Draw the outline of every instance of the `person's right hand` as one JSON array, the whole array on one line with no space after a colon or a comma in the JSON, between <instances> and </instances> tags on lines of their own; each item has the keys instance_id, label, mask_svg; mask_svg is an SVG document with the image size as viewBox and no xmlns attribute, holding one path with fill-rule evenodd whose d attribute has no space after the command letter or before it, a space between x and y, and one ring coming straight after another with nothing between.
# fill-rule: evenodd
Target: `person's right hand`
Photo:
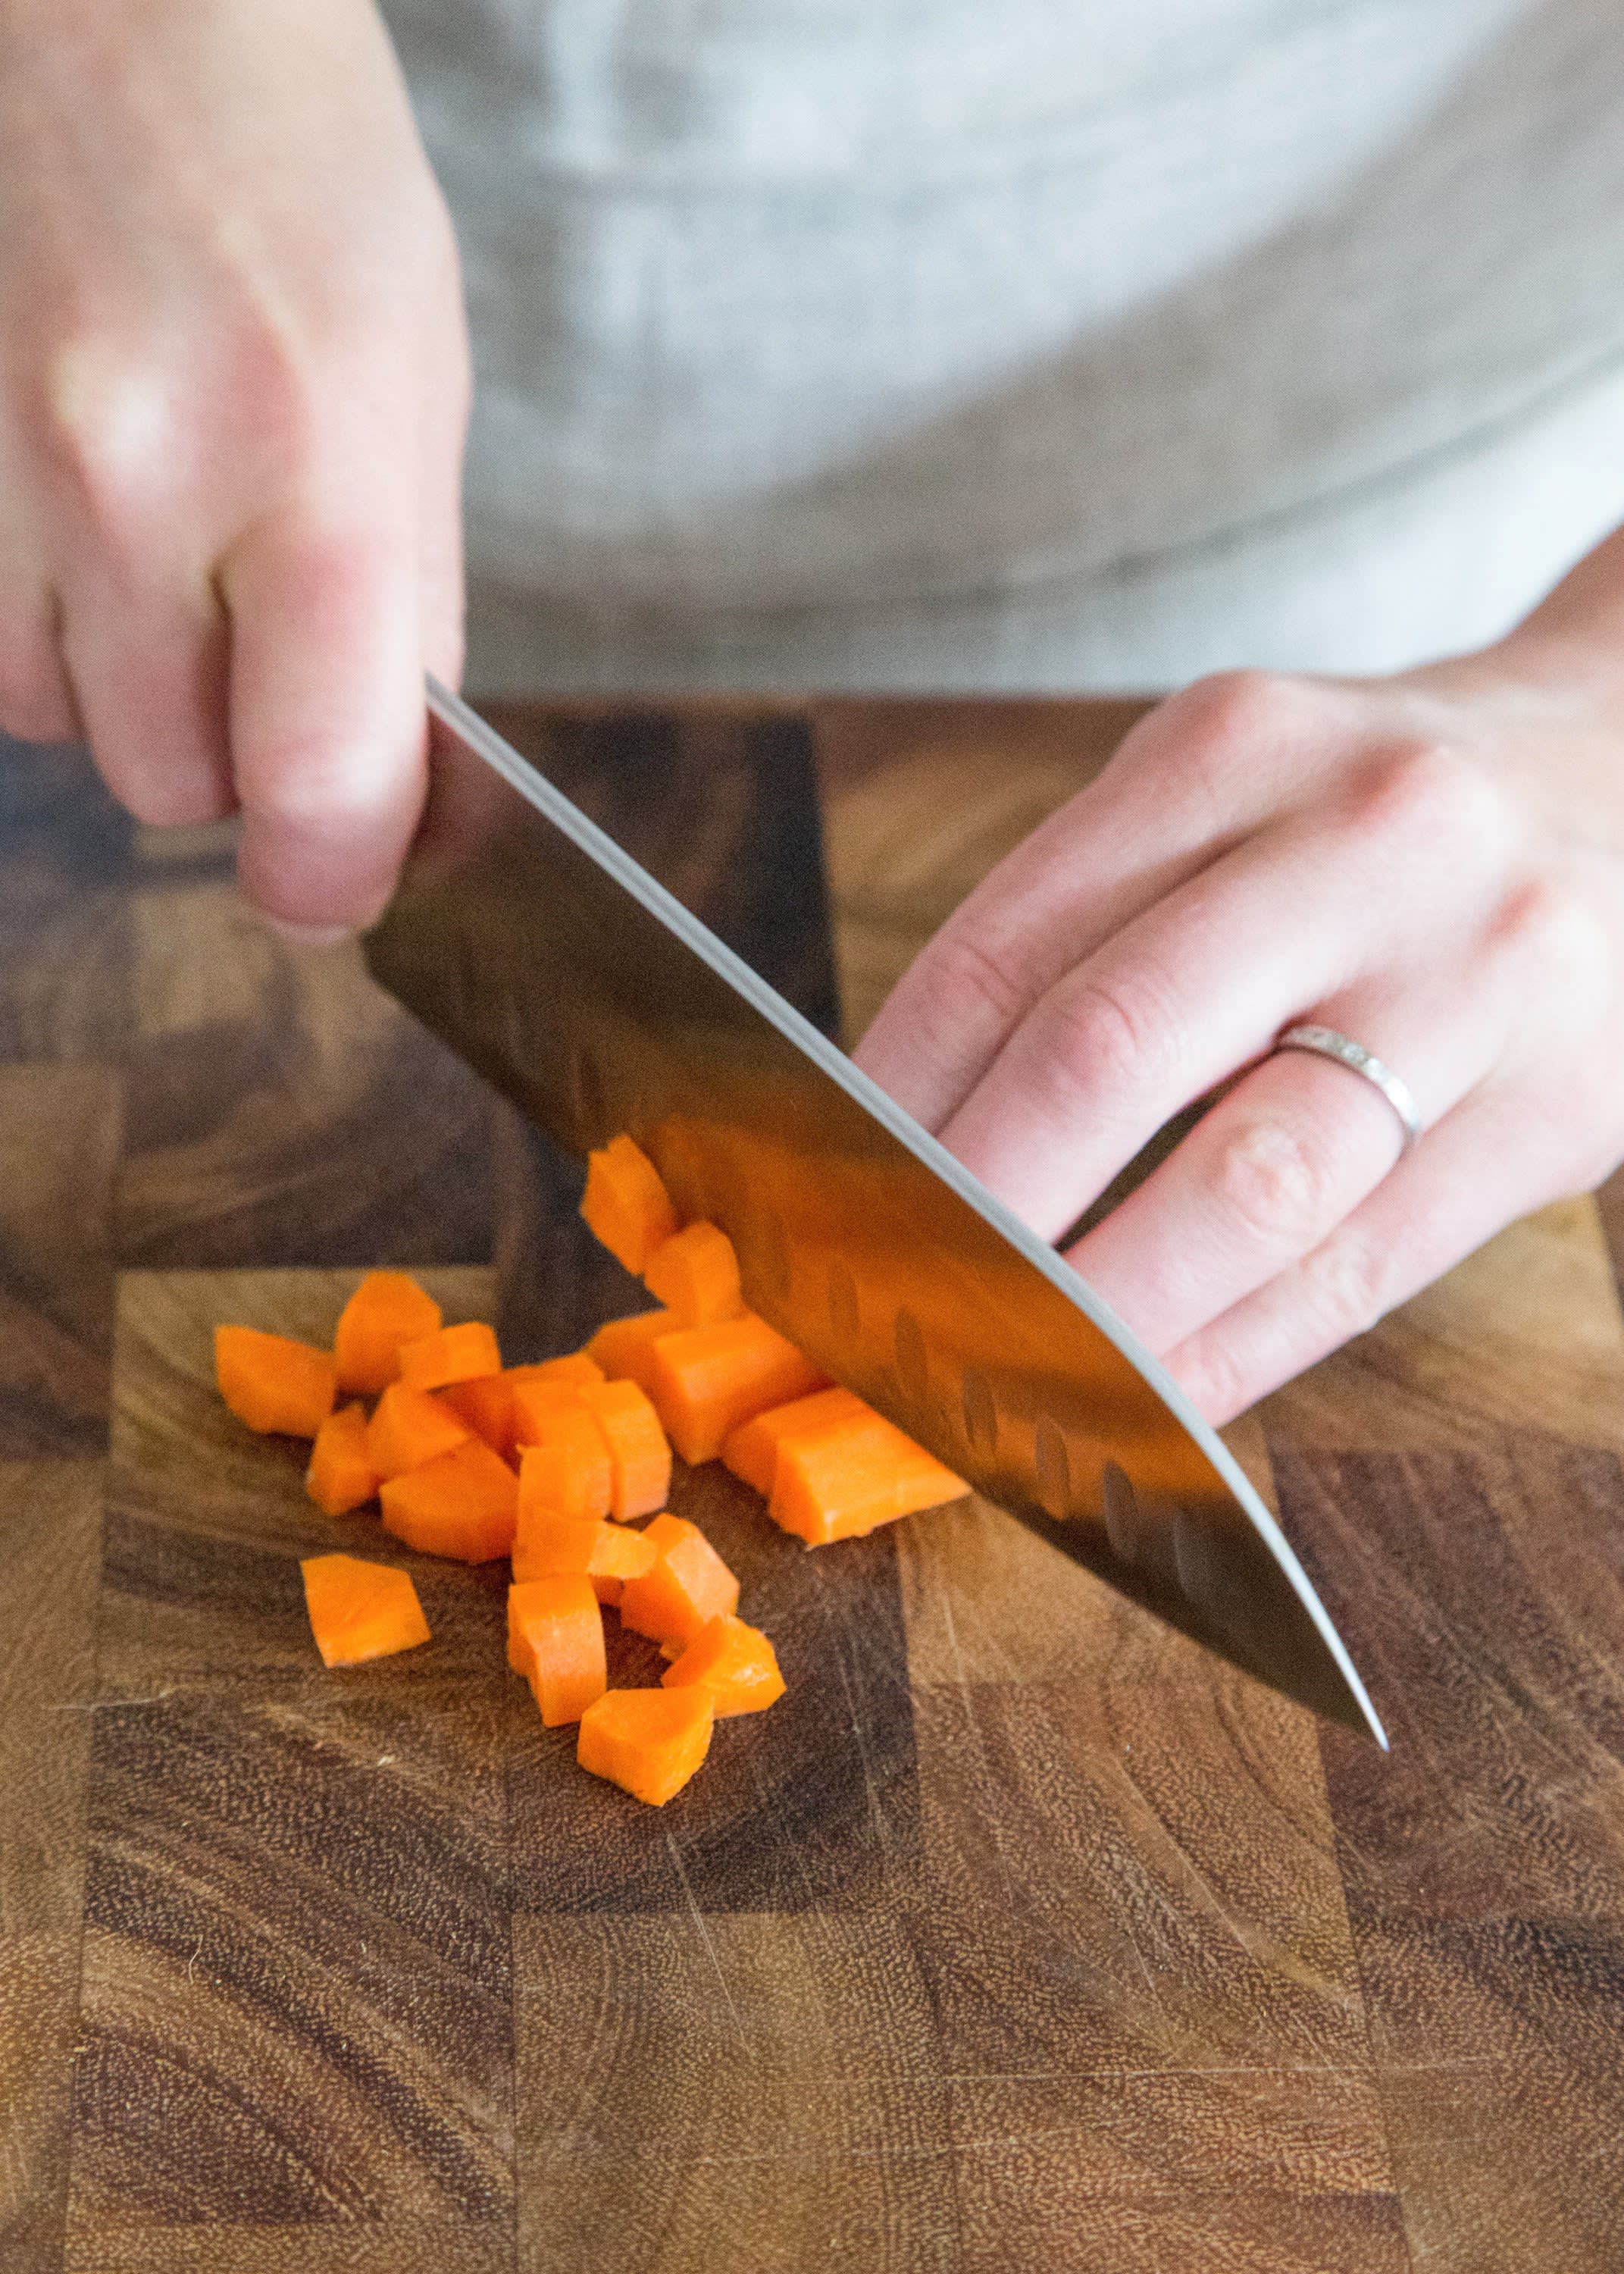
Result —
<instances>
[{"instance_id":1,"label":"person's right hand","mask_svg":"<svg viewBox=\"0 0 1624 2274\"><path fill-rule=\"evenodd\" d=\"M461 665L460 478L470 384L455 244L386 34L368 0L0 0L0 727L23 740L87 739L111 790L144 822L185 824L243 810L240 874L249 899L282 922L315 931L366 922L386 900L422 802L425 667L455 684Z\"/></svg>"}]
</instances>

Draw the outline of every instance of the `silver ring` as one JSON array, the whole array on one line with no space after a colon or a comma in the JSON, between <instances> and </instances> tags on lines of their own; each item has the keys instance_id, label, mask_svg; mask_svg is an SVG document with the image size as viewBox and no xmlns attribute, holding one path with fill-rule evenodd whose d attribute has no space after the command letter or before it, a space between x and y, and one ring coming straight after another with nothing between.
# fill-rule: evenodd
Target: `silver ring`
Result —
<instances>
[{"instance_id":1,"label":"silver ring","mask_svg":"<svg viewBox=\"0 0 1624 2274\"><path fill-rule=\"evenodd\" d=\"M1412 1093L1402 1079L1372 1052L1349 1036L1323 1026L1306 1024L1285 1028L1275 1041L1274 1051L1295 1050L1326 1056L1366 1079L1381 1093L1398 1118L1403 1132L1402 1151L1407 1151L1423 1133L1423 1123Z\"/></svg>"}]
</instances>

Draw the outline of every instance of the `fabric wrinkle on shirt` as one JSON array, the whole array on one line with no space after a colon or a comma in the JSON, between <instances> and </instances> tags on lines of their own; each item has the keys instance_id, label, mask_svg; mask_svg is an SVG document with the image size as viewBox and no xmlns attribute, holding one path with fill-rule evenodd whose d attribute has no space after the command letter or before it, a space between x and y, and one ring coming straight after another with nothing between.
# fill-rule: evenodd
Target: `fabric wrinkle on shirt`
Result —
<instances>
[{"instance_id":1,"label":"fabric wrinkle on shirt","mask_svg":"<svg viewBox=\"0 0 1624 2274\"><path fill-rule=\"evenodd\" d=\"M1229 664L1384 671L1495 636L1624 514L1624 33L1614 0L385 0L462 246L480 385L470 456L470 684L486 692L613 685L1154 689Z\"/></svg>"}]
</instances>

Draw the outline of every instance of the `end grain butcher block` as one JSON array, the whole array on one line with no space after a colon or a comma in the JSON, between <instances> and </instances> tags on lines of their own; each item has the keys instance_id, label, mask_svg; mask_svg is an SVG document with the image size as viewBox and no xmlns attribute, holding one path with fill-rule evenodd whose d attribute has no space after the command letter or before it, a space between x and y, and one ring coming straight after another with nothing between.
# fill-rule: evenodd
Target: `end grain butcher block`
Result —
<instances>
[{"instance_id":1,"label":"end grain butcher block","mask_svg":"<svg viewBox=\"0 0 1624 2274\"><path fill-rule=\"evenodd\" d=\"M351 949L295 955L237 910L221 834L154 835L125 824L77 758L5 747L0 767L0 2269L22 2274L1616 2274L1624 2263L1624 1350L1613 1263L1624 1205L1572 1203L1512 1231L1428 1296L1249 1419L1234 1438L1326 1593L1394 1735L1393 1758L1308 1717L1132 1611L992 1510L970 1503L808 1555L719 1469L679 1478L674 1496L736 1569L790 1685L773 1712L719 1725L704 1775L660 1811L582 1775L503 1666L501 1574L410 1558L434 1641L393 1660L326 1673L303 1622L297 1559L376 1535L311 1507L294 1455L239 1432L211 1393L207 1338L217 1318L319 1338L366 1266L412 1268L455 1317L493 1317L515 1359L568 1348L631 1291L574 1220L576 1175L368 983ZM1064 705L505 712L499 723L816 1018L869 1002L936 910L1077 779L1084 735ZM828 924L814 772L820 768L834 926Z\"/></svg>"}]
</instances>

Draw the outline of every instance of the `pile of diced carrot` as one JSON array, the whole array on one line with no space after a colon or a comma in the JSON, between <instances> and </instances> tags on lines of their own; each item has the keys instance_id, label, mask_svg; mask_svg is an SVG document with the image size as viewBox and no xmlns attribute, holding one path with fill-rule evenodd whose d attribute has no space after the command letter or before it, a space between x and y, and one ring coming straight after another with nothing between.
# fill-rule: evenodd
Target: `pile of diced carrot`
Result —
<instances>
[{"instance_id":1,"label":"pile of diced carrot","mask_svg":"<svg viewBox=\"0 0 1624 2274\"><path fill-rule=\"evenodd\" d=\"M695 1525L666 1510L673 1449L690 1465L716 1457L765 1496L773 1520L812 1547L850 1537L962 1495L966 1484L850 1391L829 1385L798 1350L744 1306L733 1244L713 1224L680 1224L658 1171L630 1138L591 1154L582 1213L600 1240L647 1285L661 1307L603 1326L582 1352L505 1367L492 1328L477 1321L446 1325L433 1299L403 1272L370 1273L342 1311L330 1352L245 1327L216 1329L216 1374L226 1404L253 1430L311 1438L309 1495L334 1517L378 1502L383 1529L416 1550L470 1562L511 1558L508 1653L550 1727L578 1722L579 1763L656 1805L680 1789L706 1757L714 1719L764 1710L785 1689L770 1639L738 1617L739 1582ZM410 1575L397 1568L334 1553L301 1564L316 1647L329 1668L367 1660L425 1643L431 1637ZM658 1689L608 1689L604 1617L608 1608L671 1660Z\"/></svg>"}]
</instances>

